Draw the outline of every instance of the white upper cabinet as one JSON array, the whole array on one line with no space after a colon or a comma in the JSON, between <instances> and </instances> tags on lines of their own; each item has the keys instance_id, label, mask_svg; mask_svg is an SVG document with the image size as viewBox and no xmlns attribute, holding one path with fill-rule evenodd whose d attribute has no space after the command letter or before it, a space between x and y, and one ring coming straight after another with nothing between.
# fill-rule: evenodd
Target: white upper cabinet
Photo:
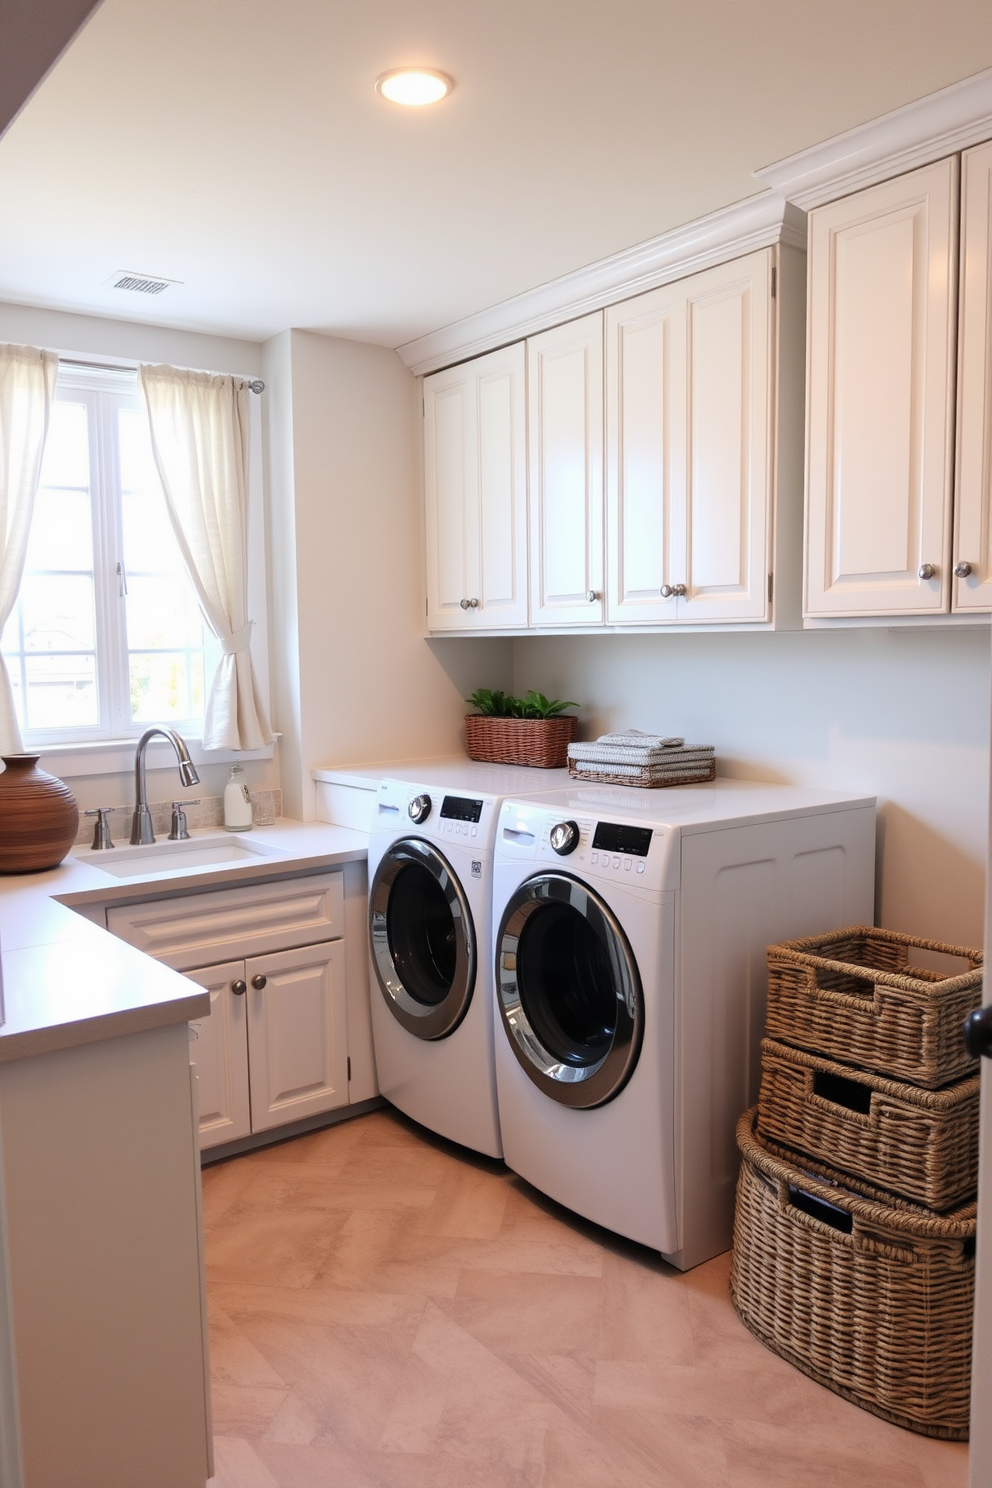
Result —
<instances>
[{"instance_id":1,"label":"white upper cabinet","mask_svg":"<svg viewBox=\"0 0 992 1488\"><path fill-rule=\"evenodd\" d=\"M428 630L510 629L527 626L526 447L525 350L522 342L424 379L425 470Z\"/></svg>"},{"instance_id":2,"label":"white upper cabinet","mask_svg":"<svg viewBox=\"0 0 992 1488\"><path fill-rule=\"evenodd\" d=\"M603 313L598 312L532 337L527 343L530 483L531 623L537 626L583 626L603 623Z\"/></svg>"},{"instance_id":3,"label":"white upper cabinet","mask_svg":"<svg viewBox=\"0 0 992 1488\"><path fill-rule=\"evenodd\" d=\"M808 617L928 615L949 609L950 575L958 164L956 159L944 160L814 210L809 221L809 324L805 612Z\"/></svg>"},{"instance_id":4,"label":"white upper cabinet","mask_svg":"<svg viewBox=\"0 0 992 1488\"><path fill-rule=\"evenodd\" d=\"M770 614L768 575L772 570L774 361L773 250L765 249L611 308L606 312L608 621L613 624L683 624L767 621Z\"/></svg>"},{"instance_id":5,"label":"white upper cabinet","mask_svg":"<svg viewBox=\"0 0 992 1488\"><path fill-rule=\"evenodd\" d=\"M992 142L967 151L962 157L961 202L961 264L958 396L958 442L956 468L955 522L952 556L953 610L960 612L992 610L992 406L992 293L989 286L992 261Z\"/></svg>"}]
</instances>

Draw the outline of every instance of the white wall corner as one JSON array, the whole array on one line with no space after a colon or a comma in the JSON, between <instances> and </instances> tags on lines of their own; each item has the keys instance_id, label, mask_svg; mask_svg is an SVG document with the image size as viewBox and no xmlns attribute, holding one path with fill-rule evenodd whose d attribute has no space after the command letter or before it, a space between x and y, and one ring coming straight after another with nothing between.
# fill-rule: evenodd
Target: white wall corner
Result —
<instances>
[{"instance_id":1,"label":"white wall corner","mask_svg":"<svg viewBox=\"0 0 992 1488\"><path fill-rule=\"evenodd\" d=\"M425 374L489 351L651 289L779 242L806 250L805 213L772 191L764 191L477 313L400 346L397 351L404 364L416 374Z\"/></svg>"},{"instance_id":2,"label":"white wall corner","mask_svg":"<svg viewBox=\"0 0 992 1488\"><path fill-rule=\"evenodd\" d=\"M754 175L779 195L807 211L815 207L992 138L992 69L988 69L756 171Z\"/></svg>"}]
</instances>

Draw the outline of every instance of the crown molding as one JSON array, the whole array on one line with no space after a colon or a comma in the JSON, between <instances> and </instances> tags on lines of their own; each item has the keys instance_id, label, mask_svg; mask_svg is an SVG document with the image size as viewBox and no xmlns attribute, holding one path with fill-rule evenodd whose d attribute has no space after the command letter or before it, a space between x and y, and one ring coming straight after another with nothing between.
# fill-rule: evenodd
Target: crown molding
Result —
<instances>
[{"instance_id":1,"label":"crown molding","mask_svg":"<svg viewBox=\"0 0 992 1488\"><path fill-rule=\"evenodd\" d=\"M576 271L399 346L396 351L406 366L416 374L426 374L500 347L634 295L773 244L783 243L806 250L806 214L774 193L765 191Z\"/></svg>"},{"instance_id":2,"label":"crown molding","mask_svg":"<svg viewBox=\"0 0 992 1488\"><path fill-rule=\"evenodd\" d=\"M754 172L755 176L787 200L807 210L992 138L992 72L991 68Z\"/></svg>"}]
</instances>

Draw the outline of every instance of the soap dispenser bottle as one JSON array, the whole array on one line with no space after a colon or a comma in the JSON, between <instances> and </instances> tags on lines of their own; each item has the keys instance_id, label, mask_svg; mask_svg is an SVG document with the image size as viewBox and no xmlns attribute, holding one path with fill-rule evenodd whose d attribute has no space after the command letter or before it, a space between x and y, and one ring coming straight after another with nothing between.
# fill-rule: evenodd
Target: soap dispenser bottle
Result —
<instances>
[{"instance_id":1,"label":"soap dispenser bottle","mask_svg":"<svg viewBox=\"0 0 992 1488\"><path fill-rule=\"evenodd\" d=\"M223 800L224 826L228 831L245 831L251 829L253 822L253 810L247 781L243 767L239 765L233 765L229 780L225 786Z\"/></svg>"}]
</instances>

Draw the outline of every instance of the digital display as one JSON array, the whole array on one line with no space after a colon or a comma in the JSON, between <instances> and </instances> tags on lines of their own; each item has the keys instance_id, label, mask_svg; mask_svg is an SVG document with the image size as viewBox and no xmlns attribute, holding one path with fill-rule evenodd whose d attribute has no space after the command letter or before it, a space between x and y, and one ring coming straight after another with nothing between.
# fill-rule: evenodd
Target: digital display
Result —
<instances>
[{"instance_id":1,"label":"digital display","mask_svg":"<svg viewBox=\"0 0 992 1488\"><path fill-rule=\"evenodd\" d=\"M609 852L647 857L653 833L651 828L604 822L599 822L596 827L591 847Z\"/></svg>"},{"instance_id":2,"label":"digital display","mask_svg":"<svg viewBox=\"0 0 992 1488\"><path fill-rule=\"evenodd\" d=\"M439 817L461 821L477 823L481 818L483 804L482 800L457 797L453 796L444 796Z\"/></svg>"}]
</instances>

